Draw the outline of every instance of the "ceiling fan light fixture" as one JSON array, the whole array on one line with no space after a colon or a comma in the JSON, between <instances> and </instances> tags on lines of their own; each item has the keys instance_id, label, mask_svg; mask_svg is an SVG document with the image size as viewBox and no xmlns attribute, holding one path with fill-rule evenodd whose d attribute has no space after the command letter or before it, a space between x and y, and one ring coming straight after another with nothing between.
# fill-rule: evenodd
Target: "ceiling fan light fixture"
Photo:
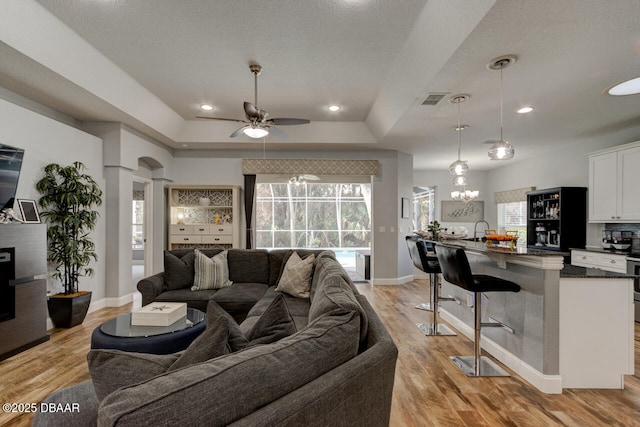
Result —
<instances>
[{"instance_id":1,"label":"ceiling fan light fixture","mask_svg":"<svg viewBox=\"0 0 640 427\"><path fill-rule=\"evenodd\" d=\"M265 129L261 127L256 127L250 126L252 127L247 127L243 129L243 133L251 138L257 139L265 137L269 134L268 130Z\"/></svg>"}]
</instances>

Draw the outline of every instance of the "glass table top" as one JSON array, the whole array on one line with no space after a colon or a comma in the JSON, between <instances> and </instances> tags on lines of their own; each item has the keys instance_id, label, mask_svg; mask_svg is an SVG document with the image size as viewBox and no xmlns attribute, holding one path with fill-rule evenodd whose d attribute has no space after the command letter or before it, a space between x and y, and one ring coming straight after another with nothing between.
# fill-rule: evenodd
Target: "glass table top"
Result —
<instances>
[{"instance_id":1,"label":"glass table top","mask_svg":"<svg viewBox=\"0 0 640 427\"><path fill-rule=\"evenodd\" d=\"M187 308L187 315L172 324L168 326L131 326L131 313L119 316L106 322L100 326L100 330L105 334L112 336L124 338L131 337L145 337L161 335L181 331L194 326L205 320L205 313L199 310L191 308Z\"/></svg>"}]
</instances>

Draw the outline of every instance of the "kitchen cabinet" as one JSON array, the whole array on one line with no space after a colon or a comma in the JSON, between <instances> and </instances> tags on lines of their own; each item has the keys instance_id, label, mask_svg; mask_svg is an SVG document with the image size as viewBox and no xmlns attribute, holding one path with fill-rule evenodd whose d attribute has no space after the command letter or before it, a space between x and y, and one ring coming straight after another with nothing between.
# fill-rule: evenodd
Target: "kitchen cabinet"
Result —
<instances>
[{"instance_id":1,"label":"kitchen cabinet","mask_svg":"<svg viewBox=\"0 0 640 427\"><path fill-rule=\"evenodd\" d=\"M169 190L169 249L190 248L233 248L240 247L239 187L235 186L171 186Z\"/></svg>"},{"instance_id":2,"label":"kitchen cabinet","mask_svg":"<svg viewBox=\"0 0 640 427\"><path fill-rule=\"evenodd\" d=\"M640 176L640 141L595 153L589 154L589 222L619 222L640 221Z\"/></svg>"},{"instance_id":3,"label":"kitchen cabinet","mask_svg":"<svg viewBox=\"0 0 640 427\"><path fill-rule=\"evenodd\" d=\"M568 252L569 248L584 248L586 241L586 223L587 187L559 187L527 192L527 247L537 249Z\"/></svg>"},{"instance_id":4,"label":"kitchen cabinet","mask_svg":"<svg viewBox=\"0 0 640 427\"><path fill-rule=\"evenodd\" d=\"M590 268L595 268L608 271L625 274L627 271L626 255L594 252L583 250L571 250L571 264L576 266Z\"/></svg>"}]
</instances>

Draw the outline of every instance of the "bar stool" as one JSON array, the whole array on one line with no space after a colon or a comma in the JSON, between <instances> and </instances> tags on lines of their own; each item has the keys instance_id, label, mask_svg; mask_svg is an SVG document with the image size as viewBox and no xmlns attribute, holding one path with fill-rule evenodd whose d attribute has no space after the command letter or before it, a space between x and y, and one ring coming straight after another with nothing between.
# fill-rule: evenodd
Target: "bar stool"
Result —
<instances>
[{"instance_id":1,"label":"bar stool","mask_svg":"<svg viewBox=\"0 0 640 427\"><path fill-rule=\"evenodd\" d=\"M441 273L439 262L436 256L428 255L429 248L433 249L434 244L423 240L416 236L406 236L406 241L412 261L417 268L430 275L431 288L430 303L425 303L419 304L416 308L433 311L433 323L417 323L418 328L427 336L455 336L456 334L447 325L438 323L438 302L455 300L452 298L440 298L439 293L440 284L438 274Z\"/></svg>"},{"instance_id":2,"label":"bar stool","mask_svg":"<svg viewBox=\"0 0 640 427\"><path fill-rule=\"evenodd\" d=\"M495 376L510 376L507 372L486 356L481 356L481 327L502 327L513 334L513 329L504 324L493 319L488 323L482 323L481 318L481 300L483 292L520 292L520 286L510 281L487 275L473 275L466 255L463 249L437 245L436 252L445 280L468 291L473 292L474 296L474 356L451 356L450 359L468 376L478 377Z\"/></svg>"}]
</instances>

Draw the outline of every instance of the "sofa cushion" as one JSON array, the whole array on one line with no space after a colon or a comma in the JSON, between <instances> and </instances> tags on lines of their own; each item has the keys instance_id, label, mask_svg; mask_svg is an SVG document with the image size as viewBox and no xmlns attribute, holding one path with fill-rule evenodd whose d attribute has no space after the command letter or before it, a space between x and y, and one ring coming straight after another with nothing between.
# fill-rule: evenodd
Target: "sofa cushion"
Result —
<instances>
[{"instance_id":1,"label":"sofa cushion","mask_svg":"<svg viewBox=\"0 0 640 427\"><path fill-rule=\"evenodd\" d=\"M222 317L216 323L215 327L211 328L207 327L203 333L199 335L168 369L170 371L178 369L197 363L203 362L210 359L230 353L228 345L229 337L229 319Z\"/></svg>"},{"instance_id":2,"label":"sofa cushion","mask_svg":"<svg viewBox=\"0 0 640 427\"><path fill-rule=\"evenodd\" d=\"M227 251L223 251L210 258L197 249L194 249L194 280L191 289L192 291L208 289L219 289L224 287L231 286L232 282L229 279L229 274L227 262Z\"/></svg>"},{"instance_id":3,"label":"sofa cushion","mask_svg":"<svg viewBox=\"0 0 640 427\"><path fill-rule=\"evenodd\" d=\"M160 355L105 349L96 349L89 352L87 356L88 366L97 398L100 402L108 395L120 387L138 383L165 372L180 357L174 354L168 355Z\"/></svg>"},{"instance_id":4,"label":"sofa cushion","mask_svg":"<svg viewBox=\"0 0 640 427\"><path fill-rule=\"evenodd\" d=\"M311 301L309 312L309 322L328 314L336 310L347 311L354 311L360 314L360 334L362 342L366 339L368 328L368 321L366 313L357 300L350 285L339 275L330 275L318 284L318 288L314 297Z\"/></svg>"},{"instance_id":5,"label":"sofa cushion","mask_svg":"<svg viewBox=\"0 0 640 427\"><path fill-rule=\"evenodd\" d=\"M171 290L181 289L190 287L193 283L194 267L194 256L193 251L188 251L184 256L179 257L166 250L164 252L164 277L166 289Z\"/></svg>"},{"instance_id":6,"label":"sofa cushion","mask_svg":"<svg viewBox=\"0 0 640 427\"><path fill-rule=\"evenodd\" d=\"M261 283L267 285L269 280L269 253L265 250L235 249L230 249L228 253L229 279L234 282L251 283Z\"/></svg>"},{"instance_id":7,"label":"sofa cushion","mask_svg":"<svg viewBox=\"0 0 640 427\"><path fill-rule=\"evenodd\" d=\"M356 356L358 348L360 326L357 313L351 312L337 312L331 315L321 317L304 330L270 345L257 346L176 371L155 377L141 384L121 388L105 398L99 408L98 425L171 425L183 423L186 413L192 425L222 426L229 424L282 397Z\"/></svg>"},{"instance_id":8,"label":"sofa cushion","mask_svg":"<svg viewBox=\"0 0 640 427\"><path fill-rule=\"evenodd\" d=\"M230 287L226 287L218 290L212 297L224 310L235 316L236 313L242 313L242 320L251 309L263 296L269 287L264 283L245 283L235 282Z\"/></svg>"},{"instance_id":9,"label":"sofa cushion","mask_svg":"<svg viewBox=\"0 0 640 427\"><path fill-rule=\"evenodd\" d=\"M286 263L276 289L276 291L284 292L295 297L304 298L308 298L312 272L315 255L312 254L303 259L294 251Z\"/></svg>"}]
</instances>

